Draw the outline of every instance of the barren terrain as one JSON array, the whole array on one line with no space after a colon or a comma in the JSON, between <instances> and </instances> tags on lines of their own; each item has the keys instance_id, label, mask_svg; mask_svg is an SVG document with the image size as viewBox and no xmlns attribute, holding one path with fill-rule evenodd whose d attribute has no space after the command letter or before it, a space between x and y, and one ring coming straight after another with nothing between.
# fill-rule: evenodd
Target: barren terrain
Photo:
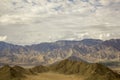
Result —
<instances>
[{"instance_id":1,"label":"barren terrain","mask_svg":"<svg viewBox=\"0 0 120 80\"><path fill-rule=\"evenodd\" d=\"M48 73L40 73L36 75L32 75L26 76L28 77L23 80L84 80L82 76L81 77L76 75L67 75L56 73L50 72L46 72Z\"/></svg>"}]
</instances>

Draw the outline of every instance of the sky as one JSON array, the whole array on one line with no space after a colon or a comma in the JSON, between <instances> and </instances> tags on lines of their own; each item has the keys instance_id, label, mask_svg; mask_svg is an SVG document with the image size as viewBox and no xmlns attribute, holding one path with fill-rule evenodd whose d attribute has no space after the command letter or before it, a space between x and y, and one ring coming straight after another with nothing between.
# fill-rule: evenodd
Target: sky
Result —
<instances>
[{"instance_id":1,"label":"sky","mask_svg":"<svg viewBox=\"0 0 120 80\"><path fill-rule=\"evenodd\" d=\"M24 45L45 42L50 42L60 40L80 40L89 38L105 40L111 39L115 39L120 38L120 0L0 0L0 41L10 42L11 43Z\"/></svg>"}]
</instances>

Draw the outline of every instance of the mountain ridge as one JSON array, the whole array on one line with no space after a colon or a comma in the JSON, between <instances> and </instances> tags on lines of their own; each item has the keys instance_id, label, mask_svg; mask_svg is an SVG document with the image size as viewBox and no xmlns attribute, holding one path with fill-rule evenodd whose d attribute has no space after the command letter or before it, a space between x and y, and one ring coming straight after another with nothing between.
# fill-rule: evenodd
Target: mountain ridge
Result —
<instances>
[{"instance_id":1,"label":"mountain ridge","mask_svg":"<svg viewBox=\"0 0 120 80\"><path fill-rule=\"evenodd\" d=\"M32 64L36 65L37 63L44 64L51 64L58 61L65 59L71 56L77 56L82 59L91 62L97 62L110 60L113 61L119 61L120 53L120 49L119 47L120 43L120 39L113 39L104 41L96 39L83 39L85 40L77 41L62 40L54 42L36 44L23 46L4 42L0 42L0 63L5 63L18 64L16 63L23 64Z\"/></svg>"},{"instance_id":2,"label":"mountain ridge","mask_svg":"<svg viewBox=\"0 0 120 80\"><path fill-rule=\"evenodd\" d=\"M85 80L97 80L95 79L100 80L118 80L120 79L120 75L119 75L103 65L98 63L88 63L80 61L75 61L68 59L64 59L66 60L63 60L56 64L51 65L50 67L52 68L49 68L53 71L58 72L60 73L69 75L76 74L79 76L79 75L83 75L85 78Z\"/></svg>"}]
</instances>

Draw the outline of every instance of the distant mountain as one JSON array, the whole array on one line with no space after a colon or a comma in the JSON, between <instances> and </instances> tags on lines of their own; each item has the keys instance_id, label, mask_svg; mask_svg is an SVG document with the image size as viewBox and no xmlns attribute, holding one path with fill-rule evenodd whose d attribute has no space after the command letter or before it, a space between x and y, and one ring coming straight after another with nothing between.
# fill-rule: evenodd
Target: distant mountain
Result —
<instances>
[{"instance_id":1,"label":"distant mountain","mask_svg":"<svg viewBox=\"0 0 120 80\"><path fill-rule=\"evenodd\" d=\"M120 51L120 39L113 39L105 41L104 40L103 44L109 46L111 46L116 49Z\"/></svg>"},{"instance_id":2,"label":"distant mountain","mask_svg":"<svg viewBox=\"0 0 120 80\"><path fill-rule=\"evenodd\" d=\"M76 56L82 60L86 61L87 62L92 62L92 63L96 62L113 61L119 61L120 59L120 39L113 39L104 41L96 39L83 39L85 40L77 41L62 40L58 41L49 43L44 43L29 45L24 46L16 45L4 42L0 42L0 64L9 64L26 65L43 65L52 64L54 63L62 60L72 56Z\"/></svg>"}]
</instances>

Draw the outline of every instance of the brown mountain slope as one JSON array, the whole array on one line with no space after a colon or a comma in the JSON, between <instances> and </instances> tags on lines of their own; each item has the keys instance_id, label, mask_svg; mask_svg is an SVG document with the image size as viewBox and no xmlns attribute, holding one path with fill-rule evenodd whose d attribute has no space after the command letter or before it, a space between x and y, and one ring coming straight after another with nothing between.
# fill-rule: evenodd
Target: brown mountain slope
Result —
<instances>
[{"instance_id":1,"label":"brown mountain slope","mask_svg":"<svg viewBox=\"0 0 120 80\"><path fill-rule=\"evenodd\" d=\"M118 74L113 72L113 71L106 67L100 64L94 63L95 64L91 63L88 63L76 61L71 60L67 59L65 60L64 60L56 64L51 66L51 70L53 70L53 71L65 74L72 74L83 75L86 79L87 80L119 80L120 79L120 75L118 75Z\"/></svg>"},{"instance_id":2,"label":"brown mountain slope","mask_svg":"<svg viewBox=\"0 0 120 80\"><path fill-rule=\"evenodd\" d=\"M6 65L0 68L0 80L22 80L20 79L25 78L25 75L34 74L32 72L19 66L10 67L9 65Z\"/></svg>"},{"instance_id":3,"label":"brown mountain slope","mask_svg":"<svg viewBox=\"0 0 120 80\"><path fill-rule=\"evenodd\" d=\"M0 69L0 80L19 80L24 77L23 73L19 72L19 71L14 69L7 65L6 65L1 68Z\"/></svg>"},{"instance_id":4,"label":"brown mountain slope","mask_svg":"<svg viewBox=\"0 0 120 80\"><path fill-rule=\"evenodd\" d=\"M32 72L40 73L44 72L48 72L49 70L49 68L41 65L40 66L36 66L30 69Z\"/></svg>"}]
</instances>

